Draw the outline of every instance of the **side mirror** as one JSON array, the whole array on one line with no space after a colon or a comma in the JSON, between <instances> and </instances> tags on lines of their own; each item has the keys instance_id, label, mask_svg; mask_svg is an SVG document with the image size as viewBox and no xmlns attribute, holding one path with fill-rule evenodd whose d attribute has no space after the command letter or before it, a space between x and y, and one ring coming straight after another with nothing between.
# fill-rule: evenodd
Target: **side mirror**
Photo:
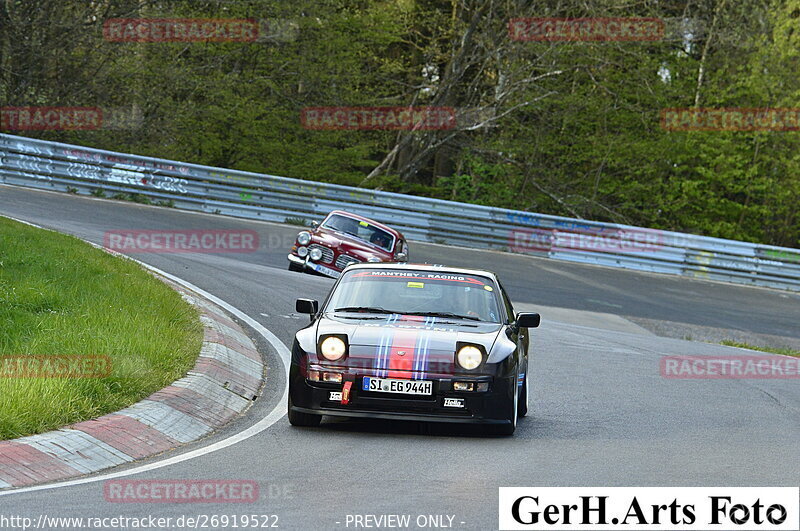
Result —
<instances>
[{"instance_id":1,"label":"side mirror","mask_svg":"<svg viewBox=\"0 0 800 531\"><path fill-rule=\"evenodd\" d=\"M312 220L311 223L311 227L313 228L317 228L319 226L319 222L315 220Z\"/></svg>"},{"instance_id":2,"label":"side mirror","mask_svg":"<svg viewBox=\"0 0 800 531\"><path fill-rule=\"evenodd\" d=\"M539 326L541 319L540 314L536 313L518 313L516 317L516 321L517 327L522 328L535 328Z\"/></svg>"},{"instance_id":3,"label":"side mirror","mask_svg":"<svg viewBox=\"0 0 800 531\"><path fill-rule=\"evenodd\" d=\"M396 260L399 262L407 262L408 258L407 254L403 252L401 252L396 254Z\"/></svg>"},{"instance_id":4,"label":"side mirror","mask_svg":"<svg viewBox=\"0 0 800 531\"><path fill-rule=\"evenodd\" d=\"M300 298L296 300L296 312L302 314L315 315L318 313L319 305L318 300Z\"/></svg>"}]
</instances>

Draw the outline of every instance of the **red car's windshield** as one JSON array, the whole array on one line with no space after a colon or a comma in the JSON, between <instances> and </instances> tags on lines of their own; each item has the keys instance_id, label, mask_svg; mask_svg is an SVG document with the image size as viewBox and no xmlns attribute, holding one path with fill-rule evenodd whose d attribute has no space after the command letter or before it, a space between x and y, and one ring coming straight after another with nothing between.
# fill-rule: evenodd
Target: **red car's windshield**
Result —
<instances>
[{"instance_id":1,"label":"red car's windshield","mask_svg":"<svg viewBox=\"0 0 800 531\"><path fill-rule=\"evenodd\" d=\"M323 222L322 227L353 236L387 251L391 251L394 245L394 239L393 235L386 231L377 227L366 221L363 221L338 214L332 214Z\"/></svg>"}]
</instances>

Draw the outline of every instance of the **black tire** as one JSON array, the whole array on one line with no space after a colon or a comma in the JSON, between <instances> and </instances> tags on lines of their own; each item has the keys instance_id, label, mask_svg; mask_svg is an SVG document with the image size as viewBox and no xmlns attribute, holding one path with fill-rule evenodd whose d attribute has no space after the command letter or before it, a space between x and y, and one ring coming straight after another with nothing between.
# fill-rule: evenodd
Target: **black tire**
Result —
<instances>
[{"instance_id":1,"label":"black tire","mask_svg":"<svg viewBox=\"0 0 800 531\"><path fill-rule=\"evenodd\" d=\"M509 423L496 426L495 431L496 434L502 436L510 436L514 434L516 427L519 414L519 403L520 393L516 386L517 378L514 378L512 385L515 386L514 400L512 402L511 409L507 417Z\"/></svg>"},{"instance_id":2,"label":"black tire","mask_svg":"<svg viewBox=\"0 0 800 531\"><path fill-rule=\"evenodd\" d=\"M518 408L518 417L522 418L528 415L528 387L527 374L526 372L520 394Z\"/></svg>"},{"instance_id":3,"label":"black tire","mask_svg":"<svg viewBox=\"0 0 800 531\"><path fill-rule=\"evenodd\" d=\"M293 411L291 397L289 397L288 404L288 417L289 421L292 426L307 427L314 427L319 426L323 415L310 414L306 413Z\"/></svg>"},{"instance_id":4,"label":"black tire","mask_svg":"<svg viewBox=\"0 0 800 531\"><path fill-rule=\"evenodd\" d=\"M291 271L297 272L301 272L303 271L303 267L290 261L289 263L288 270Z\"/></svg>"}]
</instances>

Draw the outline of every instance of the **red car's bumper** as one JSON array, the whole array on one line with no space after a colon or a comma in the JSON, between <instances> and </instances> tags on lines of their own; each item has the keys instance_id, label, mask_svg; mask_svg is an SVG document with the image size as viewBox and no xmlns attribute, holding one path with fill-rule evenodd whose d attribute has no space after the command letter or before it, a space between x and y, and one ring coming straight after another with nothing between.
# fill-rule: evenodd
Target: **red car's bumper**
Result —
<instances>
[{"instance_id":1,"label":"red car's bumper","mask_svg":"<svg viewBox=\"0 0 800 531\"><path fill-rule=\"evenodd\" d=\"M308 257L303 258L289 253L288 258L289 262L304 271L317 273L326 276L333 278L338 278L341 274L341 270L337 269L333 264L319 264L312 261Z\"/></svg>"}]
</instances>

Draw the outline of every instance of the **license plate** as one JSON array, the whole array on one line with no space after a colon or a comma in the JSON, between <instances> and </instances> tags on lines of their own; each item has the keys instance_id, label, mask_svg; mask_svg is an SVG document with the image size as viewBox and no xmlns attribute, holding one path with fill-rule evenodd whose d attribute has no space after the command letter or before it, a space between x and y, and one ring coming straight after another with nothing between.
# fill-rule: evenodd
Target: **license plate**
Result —
<instances>
[{"instance_id":1,"label":"license plate","mask_svg":"<svg viewBox=\"0 0 800 531\"><path fill-rule=\"evenodd\" d=\"M432 395L433 389L433 382L429 381L417 380L385 379L379 378L363 377L362 390L366 391L418 395Z\"/></svg>"},{"instance_id":2,"label":"license plate","mask_svg":"<svg viewBox=\"0 0 800 531\"><path fill-rule=\"evenodd\" d=\"M325 275L337 278L340 276L340 272L318 264L310 263L308 264L316 271Z\"/></svg>"}]
</instances>

